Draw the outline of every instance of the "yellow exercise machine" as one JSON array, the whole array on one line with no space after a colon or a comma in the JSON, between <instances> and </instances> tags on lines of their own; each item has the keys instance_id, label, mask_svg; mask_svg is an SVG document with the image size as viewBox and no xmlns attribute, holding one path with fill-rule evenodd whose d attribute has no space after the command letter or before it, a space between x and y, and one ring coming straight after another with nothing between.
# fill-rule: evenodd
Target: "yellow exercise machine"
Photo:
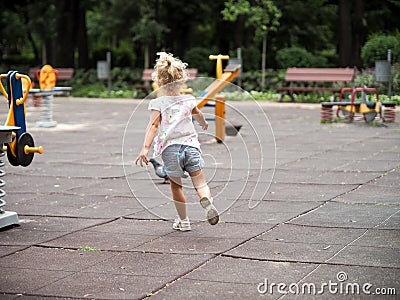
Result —
<instances>
[{"instance_id":1,"label":"yellow exercise machine","mask_svg":"<svg viewBox=\"0 0 400 300\"><path fill-rule=\"evenodd\" d=\"M16 130L12 132L12 137L11 141L7 143L3 150L7 152L7 157L11 165L16 166L20 165L26 167L32 162L34 153L43 153L43 147L35 147L33 138L26 130L25 113L26 111L25 104L31 85L31 79L26 75L19 74L17 71L10 71L6 74L1 74L0 76L0 89L3 94L8 100L9 110L5 126L16 128ZM7 84L7 92L1 81L1 79L6 78ZM26 80L26 89L23 94L22 79Z\"/></svg>"},{"instance_id":2,"label":"yellow exercise machine","mask_svg":"<svg viewBox=\"0 0 400 300\"><path fill-rule=\"evenodd\" d=\"M222 142L225 137L225 103L226 97L222 95L216 96L226 85L239 75L241 64L228 64L222 73L222 60L230 59L228 55L217 55L210 55L209 58L211 60L216 60L216 73L217 79L208 86L197 98L197 106L201 108L206 105L207 105L210 100L214 100L215 96L215 106L216 138L217 142ZM209 105L214 107L214 104Z\"/></svg>"}]
</instances>

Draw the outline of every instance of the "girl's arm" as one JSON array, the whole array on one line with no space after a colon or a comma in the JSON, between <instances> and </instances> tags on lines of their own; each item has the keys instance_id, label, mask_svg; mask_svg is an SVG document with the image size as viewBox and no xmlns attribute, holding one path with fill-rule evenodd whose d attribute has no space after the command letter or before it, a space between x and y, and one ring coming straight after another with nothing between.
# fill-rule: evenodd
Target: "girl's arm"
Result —
<instances>
[{"instance_id":1,"label":"girl's arm","mask_svg":"<svg viewBox=\"0 0 400 300\"><path fill-rule=\"evenodd\" d=\"M149 122L146 131L143 146L140 153L136 159L136 165L140 162L140 166L143 166L143 161L147 166L149 162L148 158L148 155L150 148L158 129L159 123L160 125L161 116L160 112L156 110L151 110L151 113Z\"/></svg>"},{"instance_id":2,"label":"girl's arm","mask_svg":"<svg viewBox=\"0 0 400 300\"><path fill-rule=\"evenodd\" d=\"M208 126L208 122L205 119L203 114L197 106L192 110L192 115L194 118L199 124L202 128L203 130L207 130Z\"/></svg>"}]
</instances>

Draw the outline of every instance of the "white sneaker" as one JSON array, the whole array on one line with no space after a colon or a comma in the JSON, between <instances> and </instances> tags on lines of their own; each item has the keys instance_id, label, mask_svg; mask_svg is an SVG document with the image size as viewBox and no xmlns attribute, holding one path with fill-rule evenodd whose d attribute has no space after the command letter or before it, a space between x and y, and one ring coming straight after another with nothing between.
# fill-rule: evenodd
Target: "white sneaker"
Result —
<instances>
[{"instance_id":1,"label":"white sneaker","mask_svg":"<svg viewBox=\"0 0 400 300\"><path fill-rule=\"evenodd\" d=\"M182 220L179 217L175 219L172 227L174 228L172 229L183 231L189 231L191 230L191 226L190 223L189 218Z\"/></svg>"},{"instance_id":2,"label":"white sneaker","mask_svg":"<svg viewBox=\"0 0 400 300\"><path fill-rule=\"evenodd\" d=\"M204 197L200 199L200 203L202 207L206 210L206 217L208 222L212 225L214 225L218 223L219 221L219 216L218 212L216 208L213 204L213 202L212 197L210 200L208 197Z\"/></svg>"}]
</instances>

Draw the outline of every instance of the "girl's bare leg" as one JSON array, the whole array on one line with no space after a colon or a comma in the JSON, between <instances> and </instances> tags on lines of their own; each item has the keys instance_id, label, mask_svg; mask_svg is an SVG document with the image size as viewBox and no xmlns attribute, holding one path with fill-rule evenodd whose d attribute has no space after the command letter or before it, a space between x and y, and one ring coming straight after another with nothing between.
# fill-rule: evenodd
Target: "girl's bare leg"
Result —
<instances>
[{"instance_id":1,"label":"girl's bare leg","mask_svg":"<svg viewBox=\"0 0 400 300\"><path fill-rule=\"evenodd\" d=\"M173 200L180 219L183 220L187 218L186 205L186 200L183 191L182 186L182 182L180 177L170 177L170 184L172 195Z\"/></svg>"},{"instance_id":2,"label":"girl's bare leg","mask_svg":"<svg viewBox=\"0 0 400 300\"><path fill-rule=\"evenodd\" d=\"M206 197L210 199L211 197L211 193L204 174L202 170L199 170L189 174L191 177L192 182L200 198Z\"/></svg>"}]
</instances>

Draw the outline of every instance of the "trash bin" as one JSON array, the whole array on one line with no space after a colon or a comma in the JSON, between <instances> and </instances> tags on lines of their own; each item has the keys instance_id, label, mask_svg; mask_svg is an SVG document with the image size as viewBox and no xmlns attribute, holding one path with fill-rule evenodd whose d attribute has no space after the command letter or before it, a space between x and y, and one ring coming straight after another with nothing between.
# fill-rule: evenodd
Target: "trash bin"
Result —
<instances>
[{"instance_id":1,"label":"trash bin","mask_svg":"<svg viewBox=\"0 0 400 300\"><path fill-rule=\"evenodd\" d=\"M391 66L390 61L386 60L380 60L375 62L375 69L376 81L379 82L390 82Z\"/></svg>"}]
</instances>

